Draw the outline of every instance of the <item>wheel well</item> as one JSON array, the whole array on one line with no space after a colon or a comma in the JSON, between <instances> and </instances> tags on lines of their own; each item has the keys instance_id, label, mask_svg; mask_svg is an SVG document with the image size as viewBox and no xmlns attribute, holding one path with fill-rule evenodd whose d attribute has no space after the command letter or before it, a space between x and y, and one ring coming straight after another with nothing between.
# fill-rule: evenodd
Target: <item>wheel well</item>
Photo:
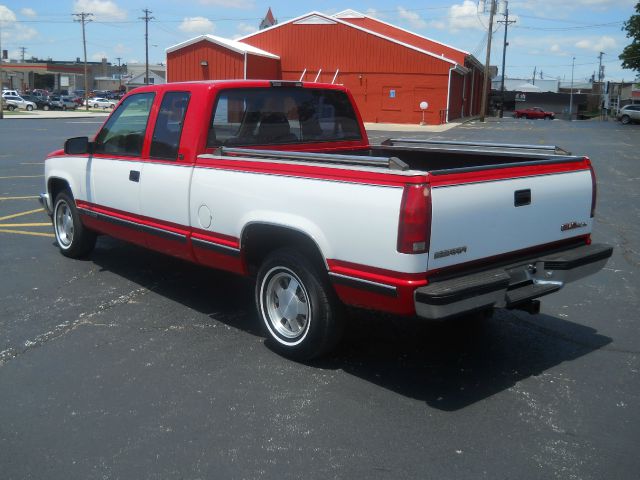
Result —
<instances>
[{"instance_id":1,"label":"wheel well","mask_svg":"<svg viewBox=\"0 0 640 480\"><path fill-rule=\"evenodd\" d=\"M250 273L255 273L268 255L272 252L279 249L288 247L296 249L304 254L322 271L326 271L326 267L325 260L316 242L308 235L299 231L286 227L264 224L252 224L245 228L242 235L241 246L245 262Z\"/></svg>"},{"instance_id":2,"label":"wheel well","mask_svg":"<svg viewBox=\"0 0 640 480\"><path fill-rule=\"evenodd\" d=\"M48 183L48 191L50 196L50 200L52 204L55 200L56 196L62 191L66 189L70 190L69 185L66 181L58 178L51 178Z\"/></svg>"}]
</instances>

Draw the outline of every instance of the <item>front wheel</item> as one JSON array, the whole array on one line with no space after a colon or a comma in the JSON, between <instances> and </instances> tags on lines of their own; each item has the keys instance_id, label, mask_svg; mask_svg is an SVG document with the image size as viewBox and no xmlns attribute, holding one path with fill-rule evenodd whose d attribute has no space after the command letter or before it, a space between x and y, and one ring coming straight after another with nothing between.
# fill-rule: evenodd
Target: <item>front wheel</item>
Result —
<instances>
[{"instance_id":1,"label":"front wheel","mask_svg":"<svg viewBox=\"0 0 640 480\"><path fill-rule=\"evenodd\" d=\"M257 276L255 296L257 308L271 347L284 356L297 360L310 360L329 352L338 342L342 333L342 323L341 306L332 289L325 274L302 253L292 249L282 249L270 254L261 266Z\"/></svg>"},{"instance_id":2,"label":"front wheel","mask_svg":"<svg viewBox=\"0 0 640 480\"><path fill-rule=\"evenodd\" d=\"M630 123L631 122L631 118L627 115L623 115L620 120L622 124L626 125Z\"/></svg>"},{"instance_id":3,"label":"front wheel","mask_svg":"<svg viewBox=\"0 0 640 480\"><path fill-rule=\"evenodd\" d=\"M72 196L68 190L64 190L56 196L54 204L53 219L54 229L56 240L62 254L71 258L79 258L84 256L91 252L95 246L96 240L96 234L84 227L80 220L79 215Z\"/></svg>"},{"instance_id":4,"label":"front wheel","mask_svg":"<svg viewBox=\"0 0 640 480\"><path fill-rule=\"evenodd\" d=\"M44 112L45 111L48 111L50 108L50 106L45 104L43 107Z\"/></svg>"},{"instance_id":5,"label":"front wheel","mask_svg":"<svg viewBox=\"0 0 640 480\"><path fill-rule=\"evenodd\" d=\"M31 111L33 110L33 106L31 105L27 105L26 108L27 111Z\"/></svg>"}]
</instances>

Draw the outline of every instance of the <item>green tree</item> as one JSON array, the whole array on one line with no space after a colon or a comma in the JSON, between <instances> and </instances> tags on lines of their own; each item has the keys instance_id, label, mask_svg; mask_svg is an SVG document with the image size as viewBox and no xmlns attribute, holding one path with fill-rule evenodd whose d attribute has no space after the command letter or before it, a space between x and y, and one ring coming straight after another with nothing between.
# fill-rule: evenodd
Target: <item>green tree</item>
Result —
<instances>
[{"instance_id":1,"label":"green tree","mask_svg":"<svg viewBox=\"0 0 640 480\"><path fill-rule=\"evenodd\" d=\"M624 48L623 52L619 55L619 59L622 60L622 67L629 69L634 70L640 74L640 2L639 0L635 7L636 14L632 15L624 24L623 30L626 30L626 36L632 39L631 43Z\"/></svg>"}]
</instances>

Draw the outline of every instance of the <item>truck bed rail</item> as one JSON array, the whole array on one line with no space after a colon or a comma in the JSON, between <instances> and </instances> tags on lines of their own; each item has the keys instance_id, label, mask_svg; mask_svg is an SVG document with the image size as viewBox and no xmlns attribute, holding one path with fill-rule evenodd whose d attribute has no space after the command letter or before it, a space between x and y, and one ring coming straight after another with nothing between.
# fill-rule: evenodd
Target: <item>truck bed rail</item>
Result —
<instances>
[{"instance_id":1,"label":"truck bed rail","mask_svg":"<svg viewBox=\"0 0 640 480\"><path fill-rule=\"evenodd\" d=\"M396 157L381 157L354 155L334 154L327 154L304 152L298 152L236 148L221 147L215 150L215 155L222 156L244 156L256 158L269 158L278 159L328 163L383 167L393 170L409 170L409 165Z\"/></svg>"},{"instance_id":2,"label":"truck bed rail","mask_svg":"<svg viewBox=\"0 0 640 480\"><path fill-rule=\"evenodd\" d=\"M550 145L519 144L501 143L446 140L417 139L409 138L391 138L382 142L381 145L388 146L393 146L402 143L427 145L436 147L441 146L462 147L466 150L479 151L498 149L510 150L514 151L523 150L542 152L547 152L559 155L571 155L571 153L558 146Z\"/></svg>"}]
</instances>

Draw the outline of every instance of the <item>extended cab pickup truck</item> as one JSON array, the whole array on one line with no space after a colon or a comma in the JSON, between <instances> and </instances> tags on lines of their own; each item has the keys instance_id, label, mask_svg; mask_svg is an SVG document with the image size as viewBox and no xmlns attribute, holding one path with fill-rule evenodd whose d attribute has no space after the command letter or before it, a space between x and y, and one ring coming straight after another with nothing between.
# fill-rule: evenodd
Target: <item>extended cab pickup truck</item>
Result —
<instances>
[{"instance_id":1,"label":"extended cab pickup truck","mask_svg":"<svg viewBox=\"0 0 640 480\"><path fill-rule=\"evenodd\" d=\"M539 297L557 291L566 283L601 270L613 251L610 246L590 242L596 199L596 179L589 160L552 147L442 142L398 139L371 146L351 94L342 86L274 81L210 81L142 87L125 96L92 140L82 137L67 139L63 150L52 152L45 161L46 192L40 198L52 217L57 243L63 255L79 258L93 250L97 234L106 234L199 264L254 277L257 310L271 344L282 354L298 359L309 359L327 352L339 340L345 305L437 320L504 307L536 311Z\"/></svg>"}]
</instances>

